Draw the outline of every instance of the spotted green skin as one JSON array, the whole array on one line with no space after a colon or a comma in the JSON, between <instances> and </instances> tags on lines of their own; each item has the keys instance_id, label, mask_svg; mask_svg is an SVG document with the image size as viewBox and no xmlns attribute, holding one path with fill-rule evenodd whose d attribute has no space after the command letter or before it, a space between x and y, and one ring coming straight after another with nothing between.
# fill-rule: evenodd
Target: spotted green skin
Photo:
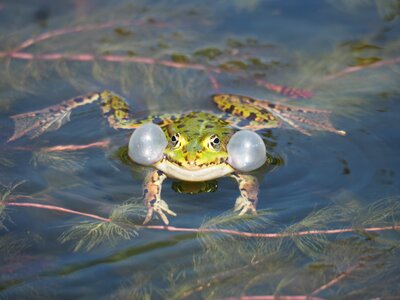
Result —
<instances>
[{"instance_id":1,"label":"spotted green skin","mask_svg":"<svg viewBox=\"0 0 400 300\"><path fill-rule=\"evenodd\" d=\"M196 169L226 164L228 159L227 146L230 138L235 131L228 122L219 118L212 114L204 112L192 112L163 127L163 130L166 136L167 141L170 141L164 152L164 159L183 168L190 169ZM176 144L171 142L173 136L178 137L178 141ZM212 142L217 138L219 141L218 145Z\"/></svg>"},{"instance_id":2,"label":"spotted green skin","mask_svg":"<svg viewBox=\"0 0 400 300\"><path fill-rule=\"evenodd\" d=\"M213 99L219 109L225 113L192 112L185 114L173 114L151 115L142 119L136 119L124 99L108 91L93 93L65 101L59 105L28 113L17 115L12 117L16 124L16 130L8 141L12 141L26 135L36 137L47 131L56 130L68 121L71 111L78 107L95 102L99 103L102 111L110 126L116 129L135 129L144 124L151 122L159 125L165 134L168 144L160 161L154 164L154 169L150 171L146 177L143 190L144 196L144 202L148 211L144 223L150 222L155 211L166 225L170 222L165 214L176 215L161 198L161 192L162 182L168 177L197 182L215 179L222 176L229 176L235 179L238 183L240 194L236 201L235 210L243 214L247 212L256 213L256 206L258 194L258 182L253 176L246 174L241 174L228 164L227 146L230 138L234 132L240 129L256 130L278 126L278 120L270 110L277 109L275 104L268 103L268 107L262 102L247 97L227 94L214 95ZM23 127L29 123L31 127Z\"/></svg>"},{"instance_id":3,"label":"spotted green skin","mask_svg":"<svg viewBox=\"0 0 400 300\"><path fill-rule=\"evenodd\" d=\"M279 126L278 122L272 113L262 107L257 107L250 98L226 94L216 95L212 98L220 110L229 114L216 114L205 112L191 112L187 114L174 114L152 115L141 120L133 118L125 101L117 96L103 92L99 96L103 113L112 127L119 129L132 129L149 122L157 124L162 128L168 142L163 158L158 162L154 164L155 169L149 173L144 182L144 202L148 211L144 223L148 223L155 212L167 226L169 222L167 215L177 216L161 198L161 190L163 181L168 177L191 181L209 180L228 175L235 179L239 185L240 195L235 202L235 211L239 211L240 215L250 212L256 215L256 207L258 196L258 183L255 177L237 172L228 163L228 156L227 147L230 138L235 131L242 128L255 130Z\"/></svg>"},{"instance_id":4,"label":"spotted green skin","mask_svg":"<svg viewBox=\"0 0 400 300\"><path fill-rule=\"evenodd\" d=\"M146 217L144 223L148 223L152 218L154 211L158 214L164 223L168 226L169 222L166 214L176 216L176 214L170 209L165 201L161 199L161 192L162 182L168 177L191 181L199 181L203 179L209 180L217 178L220 174L224 176L228 175L235 179L238 183L241 195L237 198L235 206L235 211L240 211L240 215L249 212L256 214L256 206L258 194L258 183L255 177L245 174L241 174L228 164L228 157L227 146L231 137L237 129L233 127L231 123L217 115L205 112L193 112L171 119L170 115L163 118L159 116L156 117L166 121L161 126L168 142L162 160L153 166L157 169L149 173L145 180L144 187L144 199L148 212ZM195 174L202 174L197 178L189 177L189 172L206 170ZM166 169L159 166L166 163L174 167L171 169ZM178 176L177 172L183 170L186 172L183 176Z\"/></svg>"},{"instance_id":5,"label":"spotted green skin","mask_svg":"<svg viewBox=\"0 0 400 300\"><path fill-rule=\"evenodd\" d=\"M176 215L161 198L161 189L163 180L168 177L192 181L212 180L222 176L229 176L235 179L238 183L240 194L236 201L234 210L243 214L247 212L256 213L256 206L258 194L258 182L252 175L239 173L227 163L228 156L227 145L232 134L237 130L243 129L256 130L277 127L284 123L304 134L311 135L307 128L315 130L324 130L345 136L345 131L334 128L327 117L328 111L292 107L239 95L223 94L214 95L212 99L222 113L192 112L185 114L171 114L153 115L137 120L124 99L109 91L97 92L65 101L60 104L36 111L16 115L11 117L15 123L15 133L7 140L10 142L26 135L34 138L48 131L56 130L69 121L69 117L72 110L78 107L95 102L99 103L102 111L110 126L116 129L124 129L133 130L146 123L151 122L160 126L165 134L168 144L160 161L154 164L154 169L147 174L144 184L144 202L148 211L144 223L149 222L155 211L166 225L169 221L165 214Z\"/></svg>"}]
</instances>

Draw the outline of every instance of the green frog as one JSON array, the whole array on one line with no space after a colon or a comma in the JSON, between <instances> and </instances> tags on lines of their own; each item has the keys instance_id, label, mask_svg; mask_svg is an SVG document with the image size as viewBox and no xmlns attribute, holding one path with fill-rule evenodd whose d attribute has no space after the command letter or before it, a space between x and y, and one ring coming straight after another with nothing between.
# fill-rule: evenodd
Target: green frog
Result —
<instances>
[{"instance_id":1,"label":"green frog","mask_svg":"<svg viewBox=\"0 0 400 300\"><path fill-rule=\"evenodd\" d=\"M162 182L168 177L185 181L200 182L228 176L236 180L239 188L240 194L236 201L234 209L241 215L248 213L256 214L256 208L259 189L257 179L252 175L237 169L229 161L228 144L235 132L245 129L254 131L278 126L285 122L304 133L309 134L300 124L304 124L318 130L326 130L344 135L344 131L336 130L328 122L318 123L306 119L302 115L323 114L323 111L291 107L277 104L244 96L229 94L218 94L211 97L222 113L214 113L201 111L195 112L171 114L151 115L141 119L136 118L123 98L109 91L97 92L65 101L59 105L52 106L41 110L13 116L16 125L14 133L9 142L27 134L34 138L45 132L58 129L69 120L70 113L74 108L98 101L103 114L110 126L116 129L125 129L132 130L148 123L158 124L165 136L167 143L160 159L152 164L153 168L146 176L143 187L144 201L147 211L144 224L148 223L155 212L167 226L169 222L167 215L176 216L161 197Z\"/></svg>"}]
</instances>

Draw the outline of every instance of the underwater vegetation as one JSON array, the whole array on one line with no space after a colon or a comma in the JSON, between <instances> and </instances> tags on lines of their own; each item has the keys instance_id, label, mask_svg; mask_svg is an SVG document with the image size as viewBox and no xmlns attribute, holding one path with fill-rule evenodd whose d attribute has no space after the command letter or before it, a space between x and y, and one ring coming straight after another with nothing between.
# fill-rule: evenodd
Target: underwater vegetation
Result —
<instances>
[{"instance_id":1,"label":"underwater vegetation","mask_svg":"<svg viewBox=\"0 0 400 300\"><path fill-rule=\"evenodd\" d=\"M77 297L119 299L330 299L393 298L400 293L398 285L400 277L399 250L400 208L396 152L391 135L379 136L382 131L392 133L397 127L385 113L398 113L400 61L398 30L399 1L324 1L324 9L352 17L375 15L384 25L360 30L353 37L338 30L336 40L323 44L325 33L316 32L314 37L299 32L293 40L278 37L286 31L248 34L237 27L224 32L235 15L251 16L264 7L262 1L236 1L208 1L210 8L199 7L190 2L151 3L118 1L114 4L83 1L64 15L50 5L37 8L27 4L0 3L0 28L0 267L0 299L47 299ZM14 126L10 117L56 105L72 97L109 88L127 98L140 118L154 112L168 112L215 109L207 100L211 94L223 92L244 94L273 103L322 112L318 114L294 113L283 116L283 129L260 131L268 152L268 164L255 173L261 182L260 205L257 215L239 216L229 209L237 195L228 181L204 183L206 192L196 194L193 187L174 182L163 191L182 212L171 226L163 226L159 220L142 226L146 211L140 196L143 175L148 169L132 163L127 157L126 135L107 129L95 105L64 116L59 121L44 129L36 120L25 119ZM289 8L270 3L266 6L272 23ZM329 131L333 125L348 132L346 137L316 130ZM15 133L23 135L29 131L30 137L7 142ZM382 163L381 157L388 157L390 167Z\"/></svg>"},{"instance_id":2,"label":"underwater vegetation","mask_svg":"<svg viewBox=\"0 0 400 300\"><path fill-rule=\"evenodd\" d=\"M200 293L204 298L217 298L241 295L268 285L268 290L274 291L273 295L303 295L302 299L319 299L320 294L331 297L350 293L356 297L363 297L365 284L372 286L377 296L382 293L376 280L383 277L393 283L393 288L389 293L397 291L395 282L399 279L398 264L392 262L399 255L400 205L399 199L384 199L365 207L359 202L346 197L327 207L315 211L288 227L280 226L274 219L274 213L267 210L261 210L257 216L249 215L245 217L230 213L208 219L198 228L151 225L141 225L138 221L145 214L144 207L133 200L111 208L109 218L57 206L20 201L27 197L11 193L18 185L3 186L1 219L3 224L11 218L9 208L17 206L42 209L85 217L80 221L74 221L70 228L60 234L58 241L72 245L72 251L90 251L97 247L111 247L120 241L133 239L154 230L181 232L196 236L202 253L193 255L193 271L186 273L187 266L160 266L157 270L162 273L166 288L155 288L150 281L151 274L144 270L135 271L131 281L117 290L110 298L151 298L156 295L172 299L184 299ZM1 237L0 249L5 270L20 254L38 241L14 240L9 233ZM5 281L9 285L16 284L11 278ZM267 227L270 232L263 232ZM352 286L348 291L347 284Z\"/></svg>"}]
</instances>

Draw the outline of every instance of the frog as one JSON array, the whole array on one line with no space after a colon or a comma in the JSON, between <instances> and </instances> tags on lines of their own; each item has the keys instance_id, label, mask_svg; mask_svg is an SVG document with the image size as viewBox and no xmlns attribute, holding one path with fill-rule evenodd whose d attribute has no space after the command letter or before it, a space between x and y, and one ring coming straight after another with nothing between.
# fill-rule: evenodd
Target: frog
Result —
<instances>
[{"instance_id":1,"label":"frog","mask_svg":"<svg viewBox=\"0 0 400 300\"><path fill-rule=\"evenodd\" d=\"M169 217L177 215L161 197L162 184L166 178L192 182L203 182L217 179L223 177L229 177L237 182L239 193L234 206L234 211L241 216L248 213L256 215L259 189L259 183L256 177L250 172L239 170L229 162L228 144L236 132L244 130L258 131L265 129L279 127L284 121L304 133L309 134L299 124L315 125L316 129L330 131L342 135L346 132L336 129L328 123L314 124L314 121L290 115L292 111L305 114L320 113L314 109L296 108L241 95L231 94L217 94L210 96L220 112L202 111L195 111L164 114L151 114L142 118L137 118L126 100L113 92L107 90L88 94L67 100L58 105L51 106L40 110L12 116L15 123L15 131L8 141L13 141L25 135L35 138L47 131L57 130L68 121L72 110L81 106L97 102L110 127L119 130L134 130L145 124L152 123L160 127L165 136L167 144L160 159L152 164L144 179L143 188L143 200L147 210L143 224L149 223L155 214L162 220L165 225L169 225Z\"/></svg>"}]
</instances>

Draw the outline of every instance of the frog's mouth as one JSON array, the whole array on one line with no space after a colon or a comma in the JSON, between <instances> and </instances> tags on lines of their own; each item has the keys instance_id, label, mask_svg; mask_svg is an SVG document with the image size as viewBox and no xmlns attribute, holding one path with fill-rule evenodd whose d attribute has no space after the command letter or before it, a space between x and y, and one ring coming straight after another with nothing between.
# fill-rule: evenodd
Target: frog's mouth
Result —
<instances>
[{"instance_id":1,"label":"frog's mouth","mask_svg":"<svg viewBox=\"0 0 400 300\"><path fill-rule=\"evenodd\" d=\"M175 164L166 160L162 160L157 163L153 165L160 170L167 174L168 177L170 177L185 181L192 181L197 182L210 180L218 178L224 176L233 172L234 170L230 165L226 163L222 163L217 165L195 169L189 169Z\"/></svg>"}]
</instances>

